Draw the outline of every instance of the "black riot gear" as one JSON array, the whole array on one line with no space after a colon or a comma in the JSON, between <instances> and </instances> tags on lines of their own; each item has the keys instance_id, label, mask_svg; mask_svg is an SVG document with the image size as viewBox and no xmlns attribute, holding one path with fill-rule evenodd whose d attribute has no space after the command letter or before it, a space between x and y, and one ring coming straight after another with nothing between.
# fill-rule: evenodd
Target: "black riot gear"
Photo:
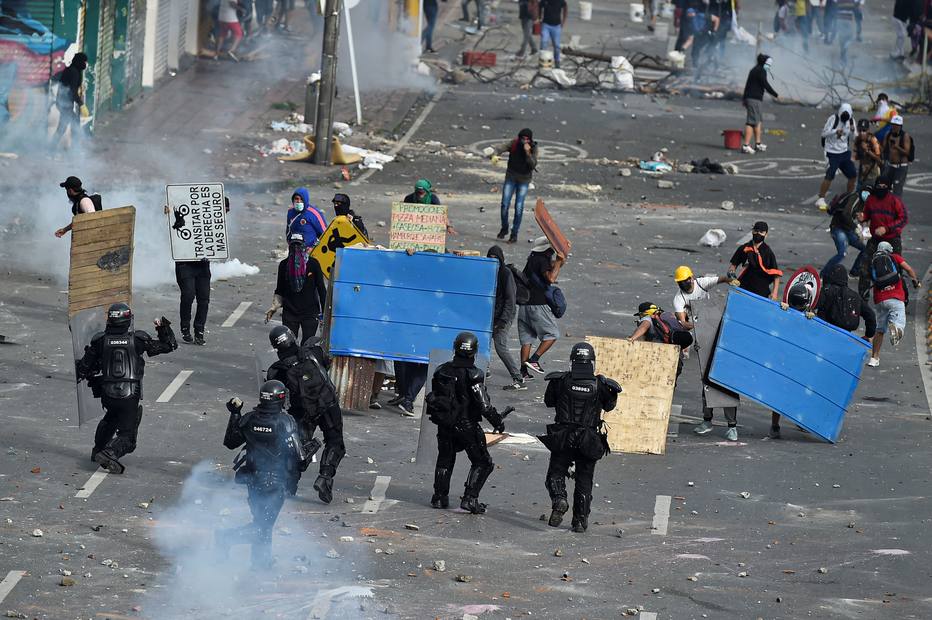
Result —
<instances>
[{"instance_id":1,"label":"black riot gear","mask_svg":"<svg viewBox=\"0 0 932 620\"><path fill-rule=\"evenodd\" d=\"M296 340L294 335L289 328L283 325L279 325L272 328L269 334L270 345L278 351L286 350L296 346Z\"/></svg>"},{"instance_id":2,"label":"black riot gear","mask_svg":"<svg viewBox=\"0 0 932 620\"><path fill-rule=\"evenodd\" d=\"M474 359L478 349L478 339L473 333L464 331L458 334L455 339L453 345L454 357L460 357Z\"/></svg>"},{"instance_id":3,"label":"black riot gear","mask_svg":"<svg viewBox=\"0 0 932 620\"><path fill-rule=\"evenodd\" d=\"M102 388L105 395L112 398L128 398L134 395L139 396L143 371L144 361L136 348L136 339L134 334L128 332L121 334L114 334L108 333L103 335L102 358Z\"/></svg>"},{"instance_id":4,"label":"black riot gear","mask_svg":"<svg viewBox=\"0 0 932 620\"><path fill-rule=\"evenodd\" d=\"M545 377L548 383L544 398L546 406L555 408L555 422L547 426L547 434L539 437L551 454L545 485L552 500L552 511L548 524L553 527L559 526L569 506L567 499L566 478L570 466L575 464L575 480L572 528L574 532L583 532L587 529L595 464L608 450L607 438L602 431L601 412L614 409L621 387L614 381L593 373L595 355L591 345L580 343L571 352L572 372L552 372Z\"/></svg>"},{"instance_id":5,"label":"black riot gear","mask_svg":"<svg viewBox=\"0 0 932 620\"><path fill-rule=\"evenodd\" d=\"M133 315L129 306L125 303L119 302L111 305L108 310L106 324L108 333L124 333L128 331L131 324Z\"/></svg>"},{"instance_id":6,"label":"black riot gear","mask_svg":"<svg viewBox=\"0 0 932 620\"><path fill-rule=\"evenodd\" d=\"M260 400L260 405L270 404L277 405L279 410L283 409L288 392L286 387L281 381L275 380L268 380L261 386L259 398Z\"/></svg>"}]
</instances>

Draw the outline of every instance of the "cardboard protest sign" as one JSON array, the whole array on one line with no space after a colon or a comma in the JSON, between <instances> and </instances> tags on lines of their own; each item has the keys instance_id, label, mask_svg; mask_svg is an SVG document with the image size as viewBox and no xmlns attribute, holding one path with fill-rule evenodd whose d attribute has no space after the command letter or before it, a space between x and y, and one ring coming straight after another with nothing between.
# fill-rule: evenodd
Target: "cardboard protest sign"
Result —
<instances>
[{"instance_id":1,"label":"cardboard protest sign","mask_svg":"<svg viewBox=\"0 0 932 620\"><path fill-rule=\"evenodd\" d=\"M229 258L224 191L222 183L192 183L166 185L169 230L171 242L172 259L176 261L222 260Z\"/></svg>"},{"instance_id":2,"label":"cardboard protest sign","mask_svg":"<svg viewBox=\"0 0 932 620\"><path fill-rule=\"evenodd\" d=\"M440 253L445 252L446 246L447 206L411 203L392 203L390 235L390 249L411 249L417 251L434 251Z\"/></svg>"},{"instance_id":3,"label":"cardboard protest sign","mask_svg":"<svg viewBox=\"0 0 932 620\"><path fill-rule=\"evenodd\" d=\"M353 224L351 219L345 216L337 216L331 222L312 250L311 256L317 260L326 278L330 279L332 270L336 257L336 252L338 248L361 244L366 244L370 242L363 233Z\"/></svg>"},{"instance_id":4,"label":"cardboard protest sign","mask_svg":"<svg viewBox=\"0 0 932 620\"><path fill-rule=\"evenodd\" d=\"M546 208L542 199L538 199L535 206L535 220L557 254L564 259L568 256L571 249L571 242L567 239L551 216Z\"/></svg>"}]
</instances>

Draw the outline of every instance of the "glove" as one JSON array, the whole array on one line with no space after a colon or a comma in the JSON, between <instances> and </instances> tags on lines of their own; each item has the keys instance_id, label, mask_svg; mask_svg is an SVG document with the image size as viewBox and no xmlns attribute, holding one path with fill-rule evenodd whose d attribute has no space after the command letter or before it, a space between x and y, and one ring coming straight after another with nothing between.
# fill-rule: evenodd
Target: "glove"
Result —
<instances>
[{"instance_id":1,"label":"glove","mask_svg":"<svg viewBox=\"0 0 932 620\"><path fill-rule=\"evenodd\" d=\"M727 283L731 286L736 287L740 286L740 282L737 278L733 278Z\"/></svg>"},{"instance_id":2,"label":"glove","mask_svg":"<svg viewBox=\"0 0 932 620\"><path fill-rule=\"evenodd\" d=\"M239 398L235 397L229 400L226 404L228 411L232 414L239 414L243 406L243 402Z\"/></svg>"},{"instance_id":3,"label":"glove","mask_svg":"<svg viewBox=\"0 0 932 620\"><path fill-rule=\"evenodd\" d=\"M814 313L810 311L806 311L805 314L806 318L811 320L812 319L816 316L815 313Z\"/></svg>"},{"instance_id":4,"label":"glove","mask_svg":"<svg viewBox=\"0 0 932 620\"><path fill-rule=\"evenodd\" d=\"M789 307L788 303L784 302L782 302L781 301L780 306L783 311L787 311L789 308Z\"/></svg>"}]
</instances>

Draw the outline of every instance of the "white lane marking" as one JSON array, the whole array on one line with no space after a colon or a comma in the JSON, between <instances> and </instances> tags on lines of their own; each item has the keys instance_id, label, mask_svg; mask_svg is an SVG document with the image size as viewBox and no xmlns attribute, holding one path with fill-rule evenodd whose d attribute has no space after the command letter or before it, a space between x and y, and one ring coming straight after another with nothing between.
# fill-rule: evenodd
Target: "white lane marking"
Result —
<instances>
[{"instance_id":1,"label":"white lane marking","mask_svg":"<svg viewBox=\"0 0 932 620\"><path fill-rule=\"evenodd\" d=\"M657 613L653 612L640 611L638 617L642 620L657 620Z\"/></svg>"},{"instance_id":2,"label":"white lane marking","mask_svg":"<svg viewBox=\"0 0 932 620\"><path fill-rule=\"evenodd\" d=\"M169 402L171 399L194 372L191 370L181 370L178 374L165 389L157 399L156 402L160 403Z\"/></svg>"},{"instance_id":3,"label":"white lane marking","mask_svg":"<svg viewBox=\"0 0 932 620\"><path fill-rule=\"evenodd\" d=\"M253 302L241 302L238 306L222 324L221 327L233 327L235 324L243 315Z\"/></svg>"},{"instance_id":4,"label":"white lane marking","mask_svg":"<svg viewBox=\"0 0 932 620\"><path fill-rule=\"evenodd\" d=\"M101 468L94 472L88 480L78 491L75 496L77 498L86 498L90 496L99 485L106 477L108 475L108 471Z\"/></svg>"},{"instance_id":5,"label":"white lane marking","mask_svg":"<svg viewBox=\"0 0 932 620\"><path fill-rule=\"evenodd\" d=\"M680 424L679 419L682 413L682 405L674 404L671 407L670 417L668 421L668 428L667 437L678 437L679 425Z\"/></svg>"},{"instance_id":6,"label":"white lane marking","mask_svg":"<svg viewBox=\"0 0 932 620\"><path fill-rule=\"evenodd\" d=\"M927 289L932 285L932 265L925 274L923 287L920 291L916 312L913 318L913 325L915 336L917 360L929 409L932 412L932 370L928 364L929 358L926 342L927 335L927 320L929 305Z\"/></svg>"},{"instance_id":7,"label":"white lane marking","mask_svg":"<svg viewBox=\"0 0 932 620\"><path fill-rule=\"evenodd\" d=\"M26 571L12 570L7 573L5 578L0 583L0 602L3 602L6 597L12 590L26 573Z\"/></svg>"},{"instance_id":8,"label":"white lane marking","mask_svg":"<svg viewBox=\"0 0 932 620\"><path fill-rule=\"evenodd\" d=\"M659 535L666 535L668 530L669 518L672 497L664 495L657 495L655 502L654 514L652 524L652 534Z\"/></svg>"},{"instance_id":9,"label":"white lane marking","mask_svg":"<svg viewBox=\"0 0 932 620\"><path fill-rule=\"evenodd\" d=\"M436 105L440 100L446 91L446 85L440 85L432 98L409 129L393 148L389 151L389 155L396 156L407 144L426 119ZM377 171L373 168L368 170L350 184L356 186L366 180Z\"/></svg>"},{"instance_id":10,"label":"white lane marking","mask_svg":"<svg viewBox=\"0 0 932 620\"><path fill-rule=\"evenodd\" d=\"M371 587L357 586L343 586L338 588L320 592L314 597L308 617L311 620L326 618L329 613L334 599L355 598L373 598L373 592Z\"/></svg>"},{"instance_id":11,"label":"white lane marking","mask_svg":"<svg viewBox=\"0 0 932 620\"><path fill-rule=\"evenodd\" d=\"M369 500L364 504L362 514L373 514L377 512L384 501L387 489L391 480L391 476L377 476L375 483L371 492Z\"/></svg>"}]
</instances>

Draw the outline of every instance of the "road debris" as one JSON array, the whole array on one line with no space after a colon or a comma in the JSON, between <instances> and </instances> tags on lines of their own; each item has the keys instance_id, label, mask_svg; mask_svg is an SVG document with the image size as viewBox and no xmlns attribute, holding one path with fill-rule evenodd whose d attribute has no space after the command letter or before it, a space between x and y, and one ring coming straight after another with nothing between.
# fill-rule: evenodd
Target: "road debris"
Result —
<instances>
[{"instance_id":1,"label":"road debris","mask_svg":"<svg viewBox=\"0 0 932 620\"><path fill-rule=\"evenodd\" d=\"M31 535L36 538L43 537L44 535L43 530L37 528L33 530Z\"/></svg>"},{"instance_id":2,"label":"road debris","mask_svg":"<svg viewBox=\"0 0 932 620\"><path fill-rule=\"evenodd\" d=\"M455 579L458 582L464 583L468 583L472 581L473 577L471 575L463 574L458 574Z\"/></svg>"},{"instance_id":3,"label":"road debris","mask_svg":"<svg viewBox=\"0 0 932 620\"><path fill-rule=\"evenodd\" d=\"M404 525L405 529L413 531L419 531L419 526L415 524L411 523L407 523Z\"/></svg>"},{"instance_id":4,"label":"road debris","mask_svg":"<svg viewBox=\"0 0 932 620\"><path fill-rule=\"evenodd\" d=\"M743 491L739 493L739 496L744 499L748 499L749 498L751 494L750 493L746 491Z\"/></svg>"},{"instance_id":5,"label":"road debris","mask_svg":"<svg viewBox=\"0 0 932 620\"><path fill-rule=\"evenodd\" d=\"M432 565L433 569L438 572L446 572L446 565L444 560L435 560Z\"/></svg>"}]
</instances>

